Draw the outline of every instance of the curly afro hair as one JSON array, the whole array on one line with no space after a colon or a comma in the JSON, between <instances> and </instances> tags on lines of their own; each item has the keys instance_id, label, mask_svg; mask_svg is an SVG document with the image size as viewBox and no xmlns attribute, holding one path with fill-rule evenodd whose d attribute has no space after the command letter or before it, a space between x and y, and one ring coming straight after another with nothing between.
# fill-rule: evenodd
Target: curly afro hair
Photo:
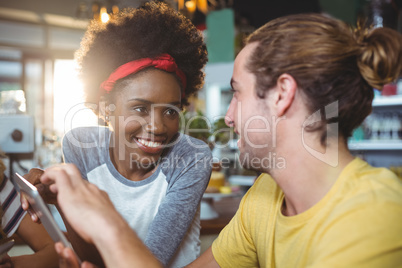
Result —
<instances>
[{"instance_id":1,"label":"curly afro hair","mask_svg":"<svg viewBox=\"0 0 402 268\"><path fill-rule=\"evenodd\" d=\"M182 105L188 105L188 98L202 88L204 81L204 74L203 69L207 61L207 51L201 32L183 15L161 2L148 2L136 9L130 8L123 10L117 14L106 24L96 21L92 21L85 34L80 48L76 53L76 58L79 65L80 76L83 82L87 102L96 104L99 100L99 86L118 67L128 62L143 58L152 58L164 53L171 55L175 60L179 68L185 73L187 81L185 96L182 100Z\"/></svg>"}]
</instances>

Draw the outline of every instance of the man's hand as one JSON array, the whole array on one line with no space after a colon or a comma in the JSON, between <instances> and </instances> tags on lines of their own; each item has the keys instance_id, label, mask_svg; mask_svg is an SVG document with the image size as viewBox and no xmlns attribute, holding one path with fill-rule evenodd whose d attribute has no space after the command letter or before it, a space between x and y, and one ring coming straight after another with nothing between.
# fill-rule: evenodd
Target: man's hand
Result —
<instances>
[{"instance_id":1,"label":"man's hand","mask_svg":"<svg viewBox=\"0 0 402 268\"><path fill-rule=\"evenodd\" d=\"M71 248L66 247L65 248L61 242L59 242L55 244L56 253L57 252L59 256L59 268L98 268L97 266L86 261L81 264L81 266L79 265L79 261L74 253Z\"/></svg>"},{"instance_id":2,"label":"man's hand","mask_svg":"<svg viewBox=\"0 0 402 268\"><path fill-rule=\"evenodd\" d=\"M78 234L88 243L94 243L93 237L97 237L110 227L115 225L115 219L121 217L115 209L107 194L95 185L89 183L81 178L81 174L73 164L65 164L46 169L41 178L42 183L49 186L50 192L57 194L57 198L59 205L68 221Z\"/></svg>"}]
</instances>

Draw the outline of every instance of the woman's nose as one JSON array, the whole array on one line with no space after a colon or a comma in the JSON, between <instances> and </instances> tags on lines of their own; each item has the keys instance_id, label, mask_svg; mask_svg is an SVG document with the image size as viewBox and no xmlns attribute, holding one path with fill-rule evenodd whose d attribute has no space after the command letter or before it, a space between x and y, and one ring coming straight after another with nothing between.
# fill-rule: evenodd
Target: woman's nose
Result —
<instances>
[{"instance_id":1,"label":"woman's nose","mask_svg":"<svg viewBox=\"0 0 402 268\"><path fill-rule=\"evenodd\" d=\"M149 121L148 121L146 126L145 127L146 131L155 134L161 134L165 132L166 131L166 127L163 120L163 116L159 115L152 114Z\"/></svg>"}]
</instances>

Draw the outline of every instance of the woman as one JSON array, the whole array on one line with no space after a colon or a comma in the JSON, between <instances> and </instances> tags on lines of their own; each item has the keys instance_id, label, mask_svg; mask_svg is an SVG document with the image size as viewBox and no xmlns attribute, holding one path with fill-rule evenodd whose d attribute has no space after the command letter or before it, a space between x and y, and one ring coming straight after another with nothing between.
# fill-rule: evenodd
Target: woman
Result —
<instances>
[{"instance_id":1,"label":"woman","mask_svg":"<svg viewBox=\"0 0 402 268\"><path fill-rule=\"evenodd\" d=\"M200 252L199 234L200 230L199 203L209 180L211 169L210 163L212 156L207 144L179 133L179 113L182 107L188 103L188 98L202 88L204 75L202 70L207 60L207 52L201 33L193 26L189 20L164 4L150 2L137 9L129 9L116 14L108 23L92 22L87 31L77 55L88 104L100 108L95 110L109 127L87 127L75 129L65 135L63 142L64 162L76 164L81 173L82 177L107 192L117 209L164 266L181 267L194 260ZM79 255L81 250L75 247ZM86 252L85 246L81 251Z\"/></svg>"},{"instance_id":2,"label":"woman","mask_svg":"<svg viewBox=\"0 0 402 268\"><path fill-rule=\"evenodd\" d=\"M0 159L0 216L1 220L0 233L0 244L6 241L8 241L13 234L17 234L31 249L35 251L35 254L15 256L11 257L6 254L0 260L0 268L11 267L17 268L30 267L58 267L58 259L55 249L54 251L53 241L42 226L32 222L22 208L18 196L18 194L9 178L4 173L5 167L2 161Z\"/></svg>"}]
</instances>

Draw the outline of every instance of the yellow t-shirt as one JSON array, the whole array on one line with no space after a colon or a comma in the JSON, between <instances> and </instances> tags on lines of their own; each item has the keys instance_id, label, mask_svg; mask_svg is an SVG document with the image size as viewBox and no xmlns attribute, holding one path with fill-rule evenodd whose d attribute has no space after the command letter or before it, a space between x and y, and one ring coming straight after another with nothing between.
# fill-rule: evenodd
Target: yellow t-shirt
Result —
<instances>
[{"instance_id":1,"label":"yellow t-shirt","mask_svg":"<svg viewBox=\"0 0 402 268\"><path fill-rule=\"evenodd\" d=\"M229 224L222 231L211 247L216 260L221 267L287 267L291 268L308 267L320 268L335 267L362 267L367 268L402 267L402 182L389 170L382 168L374 168L360 159L356 158L344 168L340 176L325 197L311 208L300 214L289 217L284 216L280 211L284 196L282 191L270 176L265 174L260 176L244 197L236 214Z\"/></svg>"}]
</instances>

